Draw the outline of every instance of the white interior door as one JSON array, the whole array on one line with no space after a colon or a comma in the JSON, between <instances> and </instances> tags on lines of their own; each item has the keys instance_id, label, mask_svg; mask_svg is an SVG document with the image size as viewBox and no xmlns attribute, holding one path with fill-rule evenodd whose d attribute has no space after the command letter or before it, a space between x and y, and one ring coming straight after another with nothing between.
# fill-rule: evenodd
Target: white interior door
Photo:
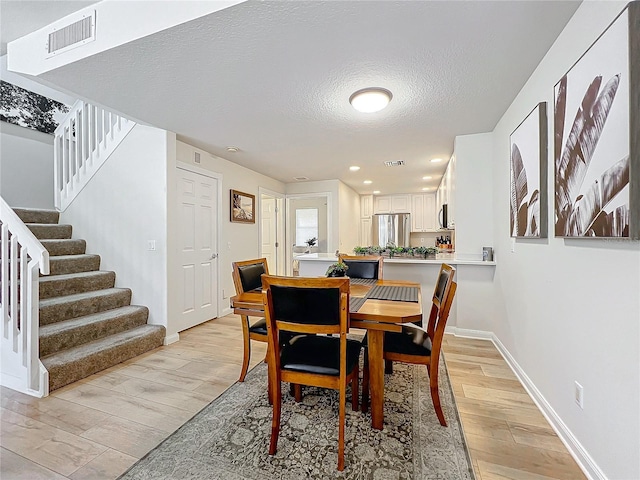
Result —
<instances>
[{"instance_id":1,"label":"white interior door","mask_svg":"<svg viewBox=\"0 0 640 480\"><path fill-rule=\"evenodd\" d=\"M179 226L178 236L179 240L180 278L181 315L177 323L179 332L216 317L218 310L218 289L217 280L218 258L217 233L218 223L217 213L218 183L217 179L178 168L177 182Z\"/></svg>"},{"instance_id":2,"label":"white interior door","mask_svg":"<svg viewBox=\"0 0 640 480\"><path fill-rule=\"evenodd\" d=\"M276 224L276 205L275 198L266 195L262 195L261 208L261 256L267 259L267 264L274 274L277 267L276 248L277 237Z\"/></svg>"},{"instance_id":3,"label":"white interior door","mask_svg":"<svg viewBox=\"0 0 640 480\"><path fill-rule=\"evenodd\" d=\"M284 264L284 200L283 196L273 193L260 193L260 247L261 257L266 258L268 267L271 274L281 275L285 275Z\"/></svg>"}]
</instances>

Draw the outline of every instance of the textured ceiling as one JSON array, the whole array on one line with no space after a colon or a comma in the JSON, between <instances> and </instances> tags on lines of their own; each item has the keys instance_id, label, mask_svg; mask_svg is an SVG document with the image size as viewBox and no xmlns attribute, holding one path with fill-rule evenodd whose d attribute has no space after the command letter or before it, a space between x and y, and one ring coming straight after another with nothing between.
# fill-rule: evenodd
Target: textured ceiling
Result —
<instances>
[{"instance_id":1,"label":"textured ceiling","mask_svg":"<svg viewBox=\"0 0 640 480\"><path fill-rule=\"evenodd\" d=\"M403 1L259 2L249 1L102 53L43 75L45 80L155 126L176 132L179 138L229 160L288 183L303 175L311 180L340 179L361 194L379 190L383 193L418 192L425 186L436 188L446 165L429 163L432 157L450 158L454 136L491 131L580 3L573 1ZM356 113L347 100L354 91L367 86L380 86L393 91L393 100L385 110L372 114ZM386 160L405 160L404 167L383 167ZM225 150L230 144L241 149L233 155ZM349 165L361 165L360 172L349 172ZM423 175L433 175L432 181L422 181ZM365 179L373 180L373 185L363 185Z\"/></svg>"}]
</instances>

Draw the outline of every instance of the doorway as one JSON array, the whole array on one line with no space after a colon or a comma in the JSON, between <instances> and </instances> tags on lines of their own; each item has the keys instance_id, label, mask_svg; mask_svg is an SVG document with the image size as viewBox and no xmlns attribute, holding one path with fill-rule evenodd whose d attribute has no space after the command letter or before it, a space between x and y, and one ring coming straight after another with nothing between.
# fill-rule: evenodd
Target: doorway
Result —
<instances>
[{"instance_id":1,"label":"doorway","mask_svg":"<svg viewBox=\"0 0 640 480\"><path fill-rule=\"evenodd\" d=\"M261 188L259 188L260 210L259 249L261 257L266 258L270 273L277 275L285 275L284 231L285 227L284 216L284 195Z\"/></svg>"},{"instance_id":2,"label":"doorway","mask_svg":"<svg viewBox=\"0 0 640 480\"><path fill-rule=\"evenodd\" d=\"M296 275L296 264L295 257L305 253L316 253L325 254L329 252L332 245L331 198L331 193L315 193L286 196L286 212L287 274ZM309 247L307 242L314 237L316 241L314 247Z\"/></svg>"}]
</instances>

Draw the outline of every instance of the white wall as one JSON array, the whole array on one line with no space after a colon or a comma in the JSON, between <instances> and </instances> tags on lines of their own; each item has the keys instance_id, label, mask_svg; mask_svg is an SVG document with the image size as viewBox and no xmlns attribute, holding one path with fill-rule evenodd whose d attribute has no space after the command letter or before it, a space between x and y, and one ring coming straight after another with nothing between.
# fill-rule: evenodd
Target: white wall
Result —
<instances>
[{"instance_id":1,"label":"white wall","mask_svg":"<svg viewBox=\"0 0 640 480\"><path fill-rule=\"evenodd\" d=\"M34 130L0 121L0 194L10 206L50 209L54 209L54 175L53 136Z\"/></svg>"},{"instance_id":2,"label":"white wall","mask_svg":"<svg viewBox=\"0 0 640 480\"><path fill-rule=\"evenodd\" d=\"M338 182L338 189L339 232L338 247L341 253L353 254L353 248L359 245L360 211L360 196L352 189L342 182Z\"/></svg>"},{"instance_id":3,"label":"white wall","mask_svg":"<svg viewBox=\"0 0 640 480\"><path fill-rule=\"evenodd\" d=\"M277 193L284 193L285 188L283 183L211 154L178 140L176 148L176 160L193 165L222 175L222 207L221 211L219 256L220 278L220 293L219 304L221 308L221 316L230 313L229 300L235 293L231 272L231 262L260 257L259 237L258 233L259 223L250 224L234 223L230 222L230 190L232 189L256 195L256 213L258 208L258 188L262 187ZM170 293L175 291L171 283L174 276L169 275L169 311L171 315L179 311L179 306L175 304L178 298ZM196 165L193 160L195 151L200 153L201 163ZM175 214L175 202L170 201L170 220ZM171 192L175 191L175 180L168 185ZM171 198L175 198L174 193L169 193Z\"/></svg>"},{"instance_id":4,"label":"white wall","mask_svg":"<svg viewBox=\"0 0 640 480\"><path fill-rule=\"evenodd\" d=\"M456 196L455 202L456 254L458 258L482 260L482 246L490 246L494 245L493 216L493 200L492 196L493 188L493 146L491 133L459 136L455 138L455 150L456 164L454 181Z\"/></svg>"},{"instance_id":5,"label":"white wall","mask_svg":"<svg viewBox=\"0 0 640 480\"><path fill-rule=\"evenodd\" d=\"M592 239L565 239L553 237L553 87L621 10L626 2L589 1L583 3L494 130L493 197L494 238L497 255L496 283L499 299L489 330L494 332L561 421L560 428L566 426L568 439L593 477L625 480L640 479L640 243L636 241L612 241ZM517 240L512 254L509 232L509 135L539 101L546 101L549 126L548 189L550 238L541 240ZM574 401L574 380L584 386L584 409L579 408ZM457 226L461 229L464 206L459 204ZM458 195L464 191L459 184ZM464 238L460 232L458 242Z\"/></svg>"},{"instance_id":6,"label":"white wall","mask_svg":"<svg viewBox=\"0 0 640 480\"><path fill-rule=\"evenodd\" d=\"M148 306L150 313L149 323L167 325L167 267L167 249L166 245L167 225L167 146L174 134L155 128L137 125L130 133L66 210L61 213L61 223L68 223L73 225L73 237L87 240L87 252L101 255L101 269L116 271L116 287L132 288L132 304ZM147 240L156 240L156 251L147 251Z\"/></svg>"}]
</instances>

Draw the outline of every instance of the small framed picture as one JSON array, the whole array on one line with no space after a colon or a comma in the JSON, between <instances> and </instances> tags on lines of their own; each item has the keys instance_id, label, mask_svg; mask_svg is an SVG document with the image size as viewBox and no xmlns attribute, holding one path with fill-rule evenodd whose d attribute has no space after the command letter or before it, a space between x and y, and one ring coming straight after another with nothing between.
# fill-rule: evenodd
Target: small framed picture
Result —
<instances>
[{"instance_id":1,"label":"small framed picture","mask_svg":"<svg viewBox=\"0 0 640 480\"><path fill-rule=\"evenodd\" d=\"M231 195L230 200L230 218L231 222L246 223L255 223L255 195L253 195L235 190L230 190Z\"/></svg>"}]
</instances>

